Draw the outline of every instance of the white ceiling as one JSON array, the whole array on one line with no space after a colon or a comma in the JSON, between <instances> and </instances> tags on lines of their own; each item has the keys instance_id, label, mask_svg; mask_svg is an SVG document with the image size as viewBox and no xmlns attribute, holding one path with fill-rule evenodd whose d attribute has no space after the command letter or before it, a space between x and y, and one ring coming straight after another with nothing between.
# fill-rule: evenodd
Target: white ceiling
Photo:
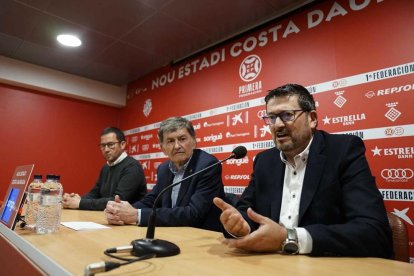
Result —
<instances>
[{"instance_id":1,"label":"white ceiling","mask_svg":"<svg viewBox=\"0 0 414 276\"><path fill-rule=\"evenodd\" d=\"M0 0L0 55L14 59L117 86L123 86L159 68L226 40L288 12L292 11L313 1L309 0ZM55 36L62 32L78 34L84 42L81 48L66 48L58 45Z\"/></svg>"}]
</instances>

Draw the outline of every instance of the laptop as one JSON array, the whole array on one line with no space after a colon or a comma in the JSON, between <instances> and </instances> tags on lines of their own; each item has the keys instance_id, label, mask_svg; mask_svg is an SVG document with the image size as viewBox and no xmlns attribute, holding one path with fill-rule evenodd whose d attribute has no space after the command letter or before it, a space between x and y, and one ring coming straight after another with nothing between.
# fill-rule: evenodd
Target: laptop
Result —
<instances>
[{"instance_id":1,"label":"laptop","mask_svg":"<svg viewBox=\"0 0 414 276\"><path fill-rule=\"evenodd\" d=\"M7 191L0 213L0 222L2 223L12 230L14 230L16 225L20 218L20 213L26 197L26 193L25 192L32 173L33 171L34 165L24 165L20 166L17 166L14 172Z\"/></svg>"}]
</instances>

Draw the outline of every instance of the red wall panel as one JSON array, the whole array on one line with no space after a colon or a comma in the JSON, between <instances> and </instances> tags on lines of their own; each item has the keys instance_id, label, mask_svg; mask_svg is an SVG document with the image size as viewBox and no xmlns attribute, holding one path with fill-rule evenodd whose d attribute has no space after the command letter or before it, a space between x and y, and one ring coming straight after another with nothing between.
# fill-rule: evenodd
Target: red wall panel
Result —
<instances>
[{"instance_id":1,"label":"red wall panel","mask_svg":"<svg viewBox=\"0 0 414 276\"><path fill-rule=\"evenodd\" d=\"M110 125L117 126L119 122L119 109L91 103L80 101L15 87L0 84L0 127L1 131L0 140L1 171L0 178L0 200L3 200L14 169L17 165L35 164L34 173L44 175L48 173L60 174L65 191L83 193L87 191L94 185L101 167L105 163L98 146L100 133L103 128Z\"/></svg>"}]
</instances>

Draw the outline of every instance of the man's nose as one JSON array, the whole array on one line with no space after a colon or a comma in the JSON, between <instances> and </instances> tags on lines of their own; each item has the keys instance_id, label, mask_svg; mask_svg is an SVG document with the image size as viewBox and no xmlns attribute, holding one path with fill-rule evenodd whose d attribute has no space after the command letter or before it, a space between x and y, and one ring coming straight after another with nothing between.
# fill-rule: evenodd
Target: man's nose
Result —
<instances>
[{"instance_id":1,"label":"man's nose","mask_svg":"<svg viewBox=\"0 0 414 276\"><path fill-rule=\"evenodd\" d=\"M276 129L279 128L284 127L285 125L285 124L281 119L279 116L277 116L274 124L273 125Z\"/></svg>"},{"instance_id":2,"label":"man's nose","mask_svg":"<svg viewBox=\"0 0 414 276\"><path fill-rule=\"evenodd\" d=\"M174 144L174 148L176 148L176 149L181 147L181 142L180 144L179 140L176 140Z\"/></svg>"}]
</instances>

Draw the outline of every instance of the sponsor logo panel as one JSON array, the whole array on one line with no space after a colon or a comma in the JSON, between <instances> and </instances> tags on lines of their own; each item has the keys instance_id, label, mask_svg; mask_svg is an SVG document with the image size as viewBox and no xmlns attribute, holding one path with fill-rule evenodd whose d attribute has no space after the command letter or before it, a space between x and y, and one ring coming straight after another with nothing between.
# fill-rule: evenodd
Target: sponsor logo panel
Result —
<instances>
[{"instance_id":1,"label":"sponsor logo panel","mask_svg":"<svg viewBox=\"0 0 414 276\"><path fill-rule=\"evenodd\" d=\"M241 195L244 191L246 187L244 186L224 186L224 189L225 193L231 193Z\"/></svg>"},{"instance_id":2,"label":"sponsor logo panel","mask_svg":"<svg viewBox=\"0 0 414 276\"><path fill-rule=\"evenodd\" d=\"M262 61L258 55L249 55L242 61L239 67L239 73L240 79L247 84L240 85L238 89L238 97L240 98L253 95L262 92L262 81L258 80L254 81L259 75L261 71L262 65Z\"/></svg>"},{"instance_id":3,"label":"sponsor logo panel","mask_svg":"<svg viewBox=\"0 0 414 276\"><path fill-rule=\"evenodd\" d=\"M239 112L235 114L231 115L227 115L227 127L241 125L250 123L249 122L249 111L245 111L243 112Z\"/></svg>"},{"instance_id":4,"label":"sponsor logo panel","mask_svg":"<svg viewBox=\"0 0 414 276\"><path fill-rule=\"evenodd\" d=\"M371 99L375 97L380 97L384 96L393 95L397 93L406 92L410 92L414 91L414 84L406 84L398 86L384 88L376 90L372 90L365 93L365 97L369 99Z\"/></svg>"},{"instance_id":5,"label":"sponsor logo panel","mask_svg":"<svg viewBox=\"0 0 414 276\"><path fill-rule=\"evenodd\" d=\"M383 179L387 182L407 182L411 179L413 178L414 174L413 170L410 168L384 168L386 169L382 169L380 174L382 178Z\"/></svg>"},{"instance_id":6,"label":"sponsor logo panel","mask_svg":"<svg viewBox=\"0 0 414 276\"><path fill-rule=\"evenodd\" d=\"M394 157L398 159L412 159L414 155L414 147L385 147L383 148L376 145L375 148L371 149L372 155L374 157L382 157L380 156L387 157Z\"/></svg>"},{"instance_id":7,"label":"sponsor logo panel","mask_svg":"<svg viewBox=\"0 0 414 276\"><path fill-rule=\"evenodd\" d=\"M357 113L355 114L351 114L342 116L334 117L328 117L328 115L325 116L322 120L324 125L335 124L341 124L344 126L350 125L354 125L356 122L363 121L367 119L367 117L365 113Z\"/></svg>"},{"instance_id":8,"label":"sponsor logo panel","mask_svg":"<svg viewBox=\"0 0 414 276\"><path fill-rule=\"evenodd\" d=\"M397 111L396 107L398 104L398 102L394 102L392 103L387 103L386 106L390 108L389 109L385 114L384 116L388 119L393 122L398 119L398 117L402 114L398 109Z\"/></svg>"},{"instance_id":9,"label":"sponsor logo panel","mask_svg":"<svg viewBox=\"0 0 414 276\"><path fill-rule=\"evenodd\" d=\"M250 175L246 174L228 174L224 176L224 179L227 180L250 180Z\"/></svg>"},{"instance_id":10,"label":"sponsor logo panel","mask_svg":"<svg viewBox=\"0 0 414 276\"><path fill-rule=\"evenodd\" d=\"M235 165L239 167L240 166L243 164L249 164L249 157L247 156L243 157L245 158L237 159L230 159L226 161L226 164L229 165Z\"/></svg>"},{"instance_id":11,"label":"sponsor logo panel","mask_svg":"<svg viewBox=\"0 0 414 276\"><path fill-rule=\"evenodd\" d=\"M413 202L414 200L414 190L412 189L379 189L382 195L384 200L389 201L409 201Z\"/></svg>"}]
</instances>

